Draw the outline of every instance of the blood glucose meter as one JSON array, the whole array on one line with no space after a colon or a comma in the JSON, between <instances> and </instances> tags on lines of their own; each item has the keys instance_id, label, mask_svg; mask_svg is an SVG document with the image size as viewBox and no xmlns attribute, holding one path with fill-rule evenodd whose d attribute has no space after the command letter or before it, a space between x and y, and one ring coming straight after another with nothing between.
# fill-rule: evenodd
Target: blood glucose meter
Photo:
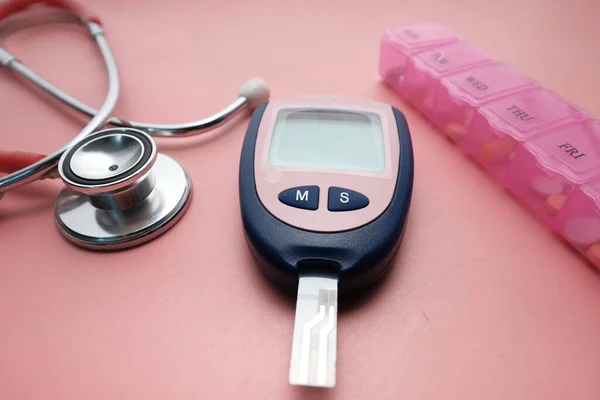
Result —
<instances>
[{"instance_id":1,"label":"blood glucose meter","mask_svg":"<svg viewBox=\"0 0 600 400\"><path fill-rule=\"evenodd\" d=\"M337 304L338 291L347 292L371 285L384 275L397 251L404 232L413 187L413 153L409 129L402 113L391 106L367 100L336 96L306 96L271 101L260 106L254 112L245 137L241 155L239 188L242 219L248 244L259 267L270 280L297 295L296 314L289 381L293 384L332 388L335 384Z\"/></svg>"},{"instance_id":2,"label":"blood glucose meter","mask_svg":"<svg viewBox=\"0 0 600 400\"><path fill-rule=\"evenodd\" d=\"M303 267L330 269L339 275L340 290L352 289L374 282L383 274L397 249L403 233L411 198L413 179L413 152L408 126L402 113L396 108L373 101L337 96L309 96L273 100L256 108L248 128L242 150L240 170L240 199L242 216L247 240L260 267L271 280L295 290L299 272Z\"/></svg>"}]
</instances>

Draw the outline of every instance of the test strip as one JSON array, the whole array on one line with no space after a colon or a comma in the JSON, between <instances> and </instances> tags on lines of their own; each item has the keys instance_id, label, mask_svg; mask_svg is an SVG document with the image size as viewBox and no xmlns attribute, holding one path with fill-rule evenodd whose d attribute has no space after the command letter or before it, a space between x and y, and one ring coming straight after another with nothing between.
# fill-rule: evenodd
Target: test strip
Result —
<instances>
[{"instance_id":1,"label":"test strip","mask_svg":"<svg viewBox=\"0 0 600 400\"><path fill-rule=\"evenodd\" d=\"M291 362L289 380L291 384L299 385L331 388L335 386L336 368L337 312L337 300L338 282L337 278L310 276L301 276L299 280L294 329Z\"/></svg>"}]
</instances>

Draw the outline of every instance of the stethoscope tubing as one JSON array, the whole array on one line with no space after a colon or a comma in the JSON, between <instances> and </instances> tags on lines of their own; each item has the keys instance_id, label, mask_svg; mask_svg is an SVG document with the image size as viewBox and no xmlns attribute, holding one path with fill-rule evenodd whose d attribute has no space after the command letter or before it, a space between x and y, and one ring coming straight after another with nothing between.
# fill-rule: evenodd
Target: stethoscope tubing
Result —
<instances>
[{"instance_id":1,"label":"stethoscope tubing","mask_svg":"<svg viewBox=\"0 0 600 400\"><path fill-rule=\"evenodd\" d=\"M155 137L187 137L201 134L218 127L243 110L248 106L248 100L243 96L239 96L235 101L211 116L200 120L177 124L153 124L122 119L115 117L108 119L106 123L115 127L128 127L142 130ZM71 96L44 79L38 75L22 63L15 59L5 66L10 70L22 78L32 83L63 103L84 115L93 118L98 114L98 110L91 107Z\"/></svg>"},{"instance_id":2,"label":"stethoscope tubing","mask_svg":"<svg viewBox=\"0 0 600 400\"><path fill-rule=\"evenodd\" d=\"M104 126L109 119L117 103L120 89L120 81L117 65L109 44L99 23L79 17L76 19L87 28L95 42L102 57L107 74L108 87L105 99L95 115L90 119L79 133L65 145L58 150L26 167L19 170L0 177L0 194L7 191L53 174L61 157L65 151L93 132ZM23 65L18 60L4 49L0 48L0 66L7 67L13 70L15 65ZM38 77L36 84L51 95L53 86L43 84L44 80ZM30 70L32 78L37 75ZM8 8L13 4L8 3Z\"/></svg>"}]
</instances>

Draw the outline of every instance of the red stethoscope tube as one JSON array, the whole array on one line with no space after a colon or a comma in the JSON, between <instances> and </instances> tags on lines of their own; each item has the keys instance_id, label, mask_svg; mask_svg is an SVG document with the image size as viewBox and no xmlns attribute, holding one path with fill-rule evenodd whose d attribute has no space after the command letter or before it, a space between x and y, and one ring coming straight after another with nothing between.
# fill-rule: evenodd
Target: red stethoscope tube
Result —
<instances>
[{"instance_id":1,"label":"red stethoscope tube","mask_svg":"<svg viewBox=\"0 0 600 400\"><path fill-rule=\"evenodd\" d=\"M83 18L101 25L100 20L95 16L86 11L81 5L74 1L70 0L47 0L43 1L37 0L10 0L0 4L0 23L5 19L11 16L26 10L29 7L36 4L44 4L48 6L63 9L78 14ZM0 173L10 173L15 172L32 164L44 158L46 156L41 154L18 151L6 151L0 150Z\"/></svg>"},{"instance_id":2,"label":"red stethoscope tube","mask_svg":"<svg viewBox=\"0 0 600 400\"><path fill-rule=\"evenodd\" d=\"M10 16L26 10L30 6L38 4L43 4L52 7L70 11L80 16L87 21L94 22L99 25L102 25L98 17L90 13L81 6L78 2L71 0L9 0L0 4L0 22Z\"/></svg>"},{"instance_id":3,"label":"red stethoscope tube","mask_svg":"<svg viewBox=\"0 0 600 400\"><path fill-rule=\"evenodd\" d=\"M6 173L6 174L14 172L26 167L42 159L47 156L42 154L18 151L6 151L0 150L0 173Z\"/></svg>"}]
</instances>

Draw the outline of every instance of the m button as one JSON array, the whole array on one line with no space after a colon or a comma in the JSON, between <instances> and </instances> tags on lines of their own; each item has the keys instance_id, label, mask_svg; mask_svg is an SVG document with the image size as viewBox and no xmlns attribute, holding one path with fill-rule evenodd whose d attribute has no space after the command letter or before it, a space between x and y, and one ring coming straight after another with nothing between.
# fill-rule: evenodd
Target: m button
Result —
<instances>
[{"instance_id":1,"label":"m button","mask_svg":"<svg viewBox=\"0 0 600 400\"><path fill-rule=\"evenodd\" d=\"M311 210L317 210L319 201L319 186L301 186L288 189L280 193L278 197L281 202L289 206L302 209Z\"/></svg>"}]
</instances>

